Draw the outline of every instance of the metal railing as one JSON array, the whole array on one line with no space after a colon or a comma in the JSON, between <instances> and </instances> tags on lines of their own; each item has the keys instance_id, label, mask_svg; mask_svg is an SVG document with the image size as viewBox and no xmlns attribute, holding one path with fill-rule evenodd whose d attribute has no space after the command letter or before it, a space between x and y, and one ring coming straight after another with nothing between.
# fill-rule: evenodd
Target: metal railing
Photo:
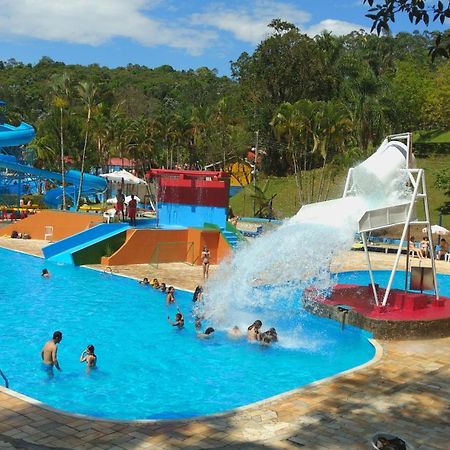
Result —
<instances>
[{"instance_id":1,"label":"metal railing","mask_svg":"<svg viewBox=\"0 0 450 450\"><path fill-rule=\"evenodd\" d=\"M3 379L5 383L5 387L8 388L9 388L9 384L8 380L5 375L0 368L0 375Z\"/></svg>"}]
</instances>

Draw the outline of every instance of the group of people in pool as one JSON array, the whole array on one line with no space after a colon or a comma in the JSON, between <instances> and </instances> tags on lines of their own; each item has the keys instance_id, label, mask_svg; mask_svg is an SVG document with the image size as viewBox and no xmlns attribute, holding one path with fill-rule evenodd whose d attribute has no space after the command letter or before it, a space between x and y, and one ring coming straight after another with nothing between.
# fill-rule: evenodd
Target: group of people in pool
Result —
<instances>
[{"instance_id":1,"label":"group of people in pool","mask_svg":"<svg viewBox=\"0 0 450 450\"><path fill-rule=\"evenodd\" d=\"M61 331L55 331L51 339L45 343L41 351L42 368L50 378L53 377L53 370L54 366L58 371L62 371L57 357L58 345L62 340L63 335ZM86 368L88 372L96 367L97 363L97 357L95 353L95 349L93 345L88 345L82 352L80 356L80 363L86 363Z\"/></svg>"},{"instance_id":2,"label":"group of people in pool","mask_svg":"<svg viewBox=\"0 0 450 450\"><path fill-rule=\"evenodd\" d=\"M147 286L152 287L157 290L159 290L165 294L168 290L166 283L162 282L160 283L158 279L154 277L151 281L146 277L145 277L138 283L144 286Z\"/></svg>"}]
</instances>

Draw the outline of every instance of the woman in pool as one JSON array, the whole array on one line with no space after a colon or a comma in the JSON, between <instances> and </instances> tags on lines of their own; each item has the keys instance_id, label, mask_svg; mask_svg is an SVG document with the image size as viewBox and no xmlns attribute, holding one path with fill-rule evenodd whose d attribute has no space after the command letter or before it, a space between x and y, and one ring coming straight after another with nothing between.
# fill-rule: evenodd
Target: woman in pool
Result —
<instances>
[{"instance_id":1,"label":"woman in pool","mask_svg":"<svg viewBox=\"0 0 450 450\"><path fill-rule=\"evenodd\" d=\"M157 278L154 278L150 283L153 288L158 289L160 288L160 284Z\"/></svg>"},{"instance_id":2,"label":"woman in pool","mask_svg":"<svg viewBox=\"0 0 450 450\"><path fill-rule=\"evenodd\" d=\"M45 268L43 269L42 270L41 276L44 278L50 278L50 274L48 270Z\"/></svg>"},{"instance_id":3,"label":"woman in pool","mask_svg":"<svg viewBox=\"0 0 450 450\"><path fill-rule=\"evenodd\" d=\"M175 317L175 321L171 321L171 320L169 315L167 318L168 323L175 327L175 325L179 329L181 330L184 326L184 317L180 309L178 307L178 312Z\"/></svg>"},{"instance_id":4,"label":"woman in pool","mask_svg":"<svg viewBox=\"0 0 450 450\"><path fill-rule=\"evenodd\" d=\"M93 345L88 345L86 349L84 350L80 356L80 363L82 362L86 362L86 366L91 369L95 367L96 367L97 357L95 354L95 349Z\"/></svg>"},{"instance_id":5,"label":"woman in pool","mask_svg":"<svg viewBox=\"0 0 450 450\"><path fill-rule=\"evenodd\" d=\"M208 247L205 246L203 249L201 256L202 260L203 268L203 276L206 280L208 278L209 274L210 257L210 253Z\"/></svg>"},{"instance_id":6,"label":"woman in pool","mask_svg":"<svg viewBox=\"0 0 450 450\"><path fill-rule=\"evenodd\" d=\"M197 302L197 301L201 300L203 289L201 285L198 285L195 290L193 294L193 298L192 300L193 302Z\"/></svg>"},{"instance_id":7,"label":"woman in pool","mask_svg":"<svg viewBox=\"0 0 450 450\"><path fill-rule=\"evenodd\" d=\"M170 304L174 304L176 301L174 296L175 290L173 286L170 286L167 290L166 301L166 305L169 306Z\"/></svg>"},{"instance_id":8,"label":"woman in pool","mask_svg":"<svg viewBox=\"0 0 450 450\"><path fill-rule=\"evenodd\" d=\"M215 330L213 327L208 327L205 331L204 333L198 332L196 334L197 338L204 339L208 339L212 337Z\"/></svg>"},{"instance_id":9,"label":"woman in pool","mask_svg":"<svg viewBox=\"0 0 450 450\"><path fill-rule=\"evenodd\" d=\"M247 339L250 341L259 341L260 339L260 330L262 326L262 322L260 320L256 320L253 324L248 327L247 335Z\"/></svg>"},{"instance_id":10,"label":"woman in pool","mask_svg":"<svg viewBox=\"0 0 450 450\"><path fill-rule=\"evenodd\" d=\"M166 285L163 281L160 285L160 288L161 292L166 293L167 287L166 289Z\"/></svg>"},{"instance_id":11,"label":"woman in pool","mask_svg":"<svg viewBox=\"0 0 450 450\"><path fill-rule=\"evenodd\" d=\"M228 335L230 338L237 339L242 337L243 335L241 331L237 325L235 325L228 331Z\"/></svg>"},{"instance_id":12,"label":"woman in pool","mask_svg":"<svg viewBox=\"0 0 450 450\"><path fill-rule=\"evenodd\" d=\"M147 277L144 277L143 280L139 281L139 285L140 284L147 286L151 284L150 283Z\"/></svg>"},{"instance_id":13,"label":"woman in pool","mask_svg":"<svg viewBox=\"0 0 450 450\"><path fill-rule=\"evenodd\" d=\"M260 335L260 341L262 345L269 345L278 341L278 338L277 333L275 328L270 328L270 329Z\"/></svg>"}]
</instances>

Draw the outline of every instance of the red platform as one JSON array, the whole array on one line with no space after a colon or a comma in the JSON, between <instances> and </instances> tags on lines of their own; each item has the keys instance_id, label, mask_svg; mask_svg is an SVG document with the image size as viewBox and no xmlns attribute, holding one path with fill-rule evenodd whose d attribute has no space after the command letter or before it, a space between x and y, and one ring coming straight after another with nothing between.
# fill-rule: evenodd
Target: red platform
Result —
<instances>
[{"instance_id":1,"label":"red platform","mask_svg":"<svg viewBox=\"0 0 450 450\"><path fill-rule=\"evenodd\" d=\"M315 295L313 289L305 293L309 298L325 305L345 305L350 307L355 311L368 318L380 320L405 321L419 321L445 319L450 318L450 298L440 297L440 301L436 301L434 295L425 294L392 290L389 295L386 307L380 307L376 305L373 296L372 286L363 286L344 284L338 284L333 289L331 297L327 298L321 296ZM385 293L385 289L378 288L378 297L381 303Z\"/></svg>"}]
</instances>

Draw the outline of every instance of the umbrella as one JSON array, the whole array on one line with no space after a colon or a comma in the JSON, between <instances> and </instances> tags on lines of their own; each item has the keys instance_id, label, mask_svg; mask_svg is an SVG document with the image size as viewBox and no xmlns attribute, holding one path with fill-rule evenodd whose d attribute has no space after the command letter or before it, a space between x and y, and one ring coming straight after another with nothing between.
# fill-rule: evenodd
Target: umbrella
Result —
<instances>
[{"instance_id":1,"label":"umbrella","mask_svg":"<svg viewBox=\"0 0 450 450\"><path fill-rule=\"evenodd\" d=\"M121 170L105 174L101 174L100 176L105 178L110 181L118 183L130 184L135 185L142 184L146 185L147 183L146 181L139 178L129 172L125 170Z\"/></svg>"},{"instance_id":2,"label":"umbrella","mask_svg":"<svg viewBox=\"0 0 450 450\"><path fill-rule=\"evenodd\" d=\"M431 229L432 234L443 235L445 235L450 234L450 231L443 227L439 225L433 225L432 224ZM427 227L425 227L422 229L422 233L427 233Z\"/></svg>"},{"instance_id":3,"label":"umbrella","mask_svg":"<svg viewBox=\"0 0 450 450\"><path fill-rule=\"evenodd\" d=\"M125 204L128 204L131 199L131 195L125 197ZM135 195L134 194L134 198L138 204L139 203L141 202L141 201L139 197Z\"/></svg>"}]
</instances>

